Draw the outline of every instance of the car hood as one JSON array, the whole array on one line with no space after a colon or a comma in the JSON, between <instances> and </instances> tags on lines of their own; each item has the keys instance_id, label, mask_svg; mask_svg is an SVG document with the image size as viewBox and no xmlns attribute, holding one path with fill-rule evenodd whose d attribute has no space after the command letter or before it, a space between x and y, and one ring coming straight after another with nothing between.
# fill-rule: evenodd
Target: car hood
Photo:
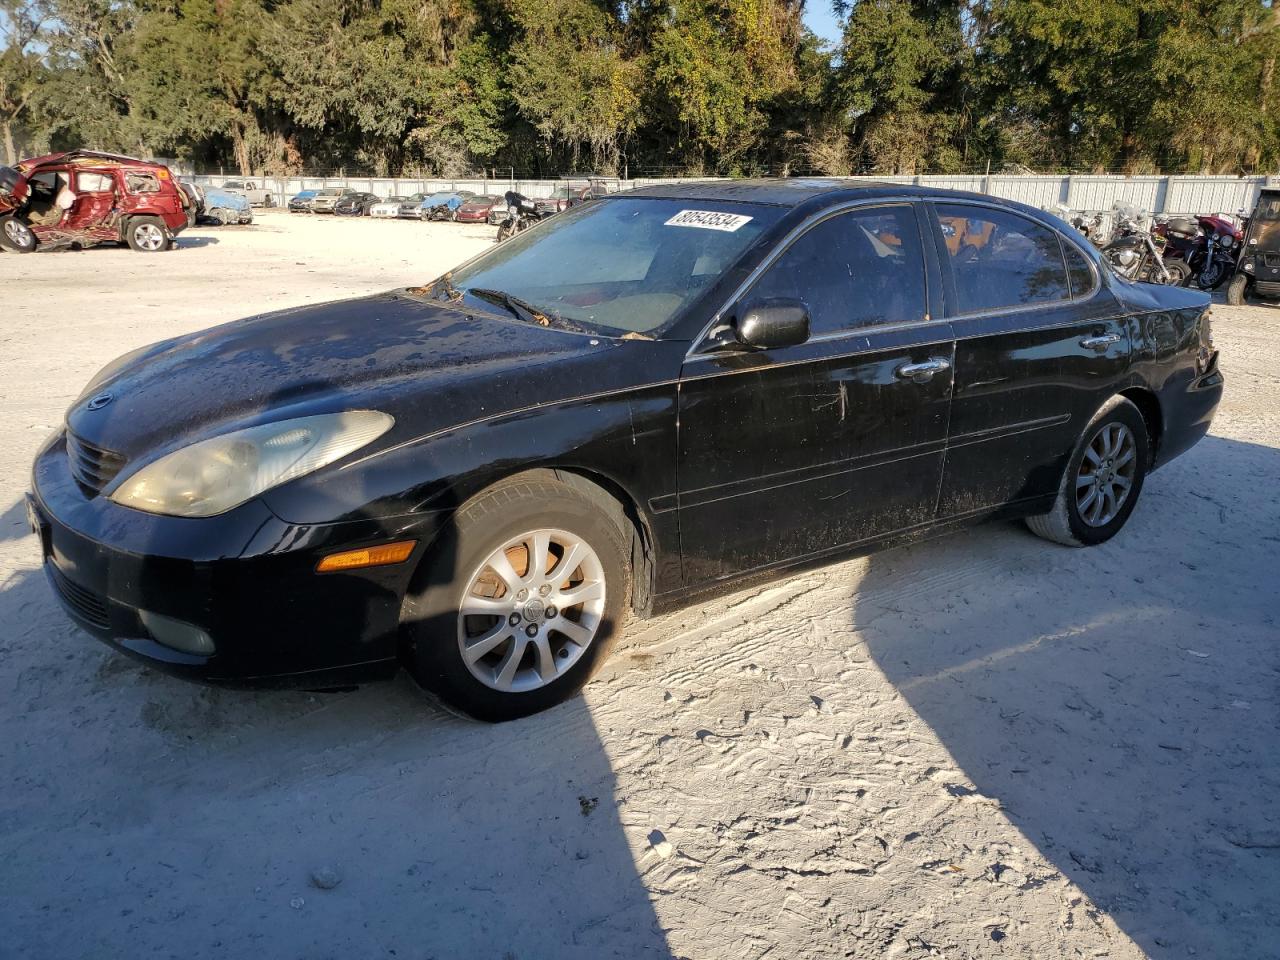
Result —
<instances>
[{"instance_id":1,"label":"car hood","mask_svg":"<svg viewBox=\"0 0 1280 960\"><path fill-rule=\"evenodd\" d=\"M673 377L665 363L616 362L619 354L678 345L587 336L478 313L467 313L399 292L358 299L297 308L245 319L155 345L91 388L67 411L67 426L81 439L132 460L147 461L198 440L259 423L340 410L377 409L396 417L396 425L379 443L389 445L502 412ZM655 350L655 357L670 355L677 371L682 350Z\"/></svg>"}]
</instances>

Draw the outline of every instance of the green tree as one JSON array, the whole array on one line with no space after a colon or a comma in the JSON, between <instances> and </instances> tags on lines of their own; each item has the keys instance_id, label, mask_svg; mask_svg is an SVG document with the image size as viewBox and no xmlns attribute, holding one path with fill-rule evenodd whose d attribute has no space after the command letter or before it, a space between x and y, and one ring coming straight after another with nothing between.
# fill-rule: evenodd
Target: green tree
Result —
<instances>
[{"instance_id":1,"label":"green tree","mask_svg":"<svg viewBox=\"0 0 1280 960\"><path fill-rule=\"evenodd\" d=\"M962 124L959 111L966 85L965 76L972 63L972 53L962 29L963 4L928 0L858 0L850 6L841 49L841 60L836 79L836 90L860 144L864 165L876 171L897 174L915 173L922 169L947 170L958 168L962 158L957 146Z\"/></svg>"},{"instance_id":2,"label":"green tree","mask_svg":"<svg viewBox=\"0 0 1280 960\"><path fill-rule=\"evenodd\" d=\"M262 103L267 83L266 66L261 53L261 40L268 14L258 0L176 0L171 4L142 11L133 35L130 63L132 69L128 84L130 110L152 150L182 152L193 139L218 135L228 138L235 164L241 174L252 174L262 158L265 137L257 119L257 109Z\"/></svg>"},{"instance_id":3,"label":"green tree","mask_svg":"<svg viewBox=\"0 0 1280 960\"><path fill-rule=\"evenodd\" d=\"M41 3L31 3L24 0L0 0L0 86L0 138L3 142L7 164L12 165L20 160L15 139L15 130L29 118L29 110L47 78L44 64L34 48L45 39L50 14L48 8Z\"/></svg>"}]
</instances>

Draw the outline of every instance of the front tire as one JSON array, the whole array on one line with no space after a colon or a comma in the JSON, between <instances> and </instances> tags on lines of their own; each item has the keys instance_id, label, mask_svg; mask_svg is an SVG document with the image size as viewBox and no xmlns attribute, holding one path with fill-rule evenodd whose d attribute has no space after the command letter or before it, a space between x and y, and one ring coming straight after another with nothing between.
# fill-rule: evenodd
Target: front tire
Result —
<instances>
[{"instance_id":1,"label":"front tire","mask_svg":"<svg viewBox=\"0 0 1280 960\"><path fill-rule=\"evenodd\" d=\"M1069 459L1052 510L1044 515L1025 518L1028 527L1040 537L1069 546L1090 546L1103 543L1115 536L1125 524L1134 509L1150 466L1151 450L1146 423L1137 407L1124 396L1115 396L1103 406L1086 427Z\"/></svg>"},{"instance_id":2,"label":"front tire","mask_svg":"<svg viewBox=\"0 0 1280 960\"><path fill-rule=\"evenodd\" d=\"M16 217L5 217L0 219L0 246L12 253L35 253L36 247L36 236L27 225Z\"/></svg>"},{"instance_id":3,"label":"front tire","mask_svg":"<svg viewBox=\"0 0 1280 960\"><path fill-rule=\"evenodd\" d=\"M1247 293L1248 277L1242 273L1237 273L1228 284L1226 295L1227 302L1233 306L1241 306L1247 303Z\"/></svg>"},{"instance_id":4,"label":"front tire","mask_svg":"<svg viewBox=\"0 0 1280 960\"><path fill-rule=\"evenodd\" d=\"M457 510L451 532L439 540L424 559L403 608L402 625L410 669L419 683L455 709L482 721L499 722L534 714L574 696L609 655L629 596L629 531L618 505L591 485L563 475L540 471L511 478L474 497Z\"/></svg>"}]
</instances>

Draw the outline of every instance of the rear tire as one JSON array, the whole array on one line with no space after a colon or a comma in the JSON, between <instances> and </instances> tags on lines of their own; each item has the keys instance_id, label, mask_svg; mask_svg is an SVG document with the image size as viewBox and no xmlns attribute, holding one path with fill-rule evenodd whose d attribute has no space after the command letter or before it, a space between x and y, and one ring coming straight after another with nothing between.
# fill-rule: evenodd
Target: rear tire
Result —
<instances>
[{"instance_id":1,"label":"rear tire","mask_svg":"<svg viewBox=\"0 0 1280 960\"><path fill-rule=\"evenodd\" d=\"M1248 278L1245 274L1237 273L1228 284L1226 295L1227 302L1234 306L1241 306L1247 303L1247 292Z\"/></svg>"},{"instance_id":2,"label":"rear tire","mask_svg":"<svg viewBox=\"0 0 1280 960\"><path fill-rule=\"evenodd\" d=\"M13 253L31 253L35 251L37 244L36 237L25 222L12 216L0 218L0 248Z\"/></svg>"},{"instance_id":3,"label":"rear tire","mask_svg":"<svg viewBox=\"0 0 1280 960\"><path fill-rule=\"evenodd\" d=\"M1077 547L1101 544L1116 535L1125 524L1134 509L1150 466L1151 450L1146 423L1137 407L1124 396L1115 396L1104 405L1085 428L1068 461L1052 510L1045 515L1026 517L1026 525L1038 536L1064 545Z\"/></svg>"},{"instance_id":4,"label":"rear tire","mask_svg":"<svg viewBox=\"0 0 1280 960\"><path fill-rule=\"evenodd\" d=\"M125 239L131 249L137 252L152 253L167 251L172 245L172 238L164 224L159 218L147 216L134 218L127 225Z\"/></svg>"},{"instance_id":5,"label":"rear tire","mask_svg":"<svg viewBox=\"0 0 1280 960\"><path fill-rule=\"evenodd\" d=\"M539 471L513 477L478 494L458 509L451 530L437 541L422 561L403 606L401 623L408 665L416 680L452 707L480 721L501 722L537 713L574 696L609 655L630 595L630 530L618 504L593 486L573 476Z\"/></svg>"}]
</instances>

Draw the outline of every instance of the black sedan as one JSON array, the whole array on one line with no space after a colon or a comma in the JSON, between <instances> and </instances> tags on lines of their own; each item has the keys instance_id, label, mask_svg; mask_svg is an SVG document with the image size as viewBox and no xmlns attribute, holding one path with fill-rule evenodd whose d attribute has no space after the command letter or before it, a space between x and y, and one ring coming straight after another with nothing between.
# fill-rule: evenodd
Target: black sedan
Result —
<instances>
[{"instance_id":1,"label":"black sedan","mask_svg":"<svg viewBox=\"0 0 1280 960\"><path fill-rule=\"evenodd\" d=\"M371 208L374 204L381 202L383 198L373 193L361 192L351 192L338 199L334 206L333 211L336 215L351 216L368 216Z\"/></svg>"},{"instance_id":2,"label":"black sedan","mask_svg":"<svg viewBox=\"0 0 1280 960\"><path fill-rule=\"evenodd\" d=\"M114 362L94 378L35 461L31 513L52 585L77 623L122 651L193 679L328 686L392 674L401 664L453 706L490 721L522 716L572 696L607 656L628 609L641 617L746 579L869 550L993 517L1026 517L1033 532L1068 545L1101 544L1120 532L1136 505L1146 476L1206 434L1223 389L1204 293L1123 281L1061 220L1016 203L911 186L787 180L668 185L619 194L569 210L422 287L260 316L150 346Z\"/></svg>"}]
</instances>

